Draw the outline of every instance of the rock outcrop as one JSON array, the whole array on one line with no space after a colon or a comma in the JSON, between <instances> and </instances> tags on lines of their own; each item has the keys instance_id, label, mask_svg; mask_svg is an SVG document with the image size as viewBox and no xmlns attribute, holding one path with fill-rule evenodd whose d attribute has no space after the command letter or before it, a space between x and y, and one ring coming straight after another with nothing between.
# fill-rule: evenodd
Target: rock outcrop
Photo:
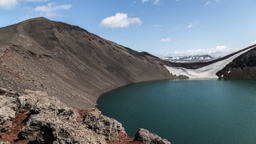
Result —
<instances>
[{"instance_id":1,"label":"rock outcrop","mask_svg":"<svg viewBox=\"0 0 256 144\"><path fill-rule=\"evenodd\" d=\"M0 135L0 143L20 143L46 143L44 144L56 143L101 144L112 143L132 143L132 139L129 139L124 129L120 123L113 119L102 115L100 111L96 109L87 111L84 113L74 108L68 106L60 101L55 97L48 96L45 92L27 90L21 95L15 92L0 88L0 115L1 121L0 126L1 130ZM18 119L18 113L24 115L20 122ZM150 139L156 139L154 135L148 135L149 137L154 136ZM20 126L15 129L13 125Z\"/></svg>"},{"instance_id":2,"label":"rock outcrop","mask_svg":"<svg viewBox=\"0 0 256 144\"><path fill-rule=\"evenodd\" d=\"M145 144L171 144L168 140L164 139L163 139L157 135L152 133L147 130L141 128L141 129L138 130L135 135L134 141L140 141L144 143Z\"/></svg>"},{"instance_id":3,"label":"rock outcrop","mask_svg":"<svg viewBox=\"0 0 256 144\"><path fill-rule=\"evenodd\" d=\"M27 91L22 95L13 95L9 92L3 89L2 90L5 94L1 94L1 102L2 106L1 109L4 113L0 113L0 117L4 117L1 120L2 133L7 132L12 126L12 122L15 117L15 113L21 111L22 109L26 109L30 111L30 115L26 120L26 124L24 128L20 131L18 136L20 140L26 139L30 142L41 143L90 143L106 143L104 137L86 128L86 125L83 125L81 121L78 121L79 114L77 110L69 107L61 102L55 97L50 97L45 93L37 91ZM10 125L7 127L3 127L6 122Z\"/></svg>"}]
</instances>

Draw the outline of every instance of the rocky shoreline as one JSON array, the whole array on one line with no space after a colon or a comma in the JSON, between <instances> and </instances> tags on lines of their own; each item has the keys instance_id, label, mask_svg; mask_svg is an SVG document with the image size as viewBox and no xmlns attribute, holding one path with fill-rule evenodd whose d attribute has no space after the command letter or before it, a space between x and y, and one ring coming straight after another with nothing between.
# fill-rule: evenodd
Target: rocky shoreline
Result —
<instances>
[{"instance_id":1,"label":"rocky shoreline","mask_svg":"<svg viewBox=\"0 0 256 144\"><path fill-rule=\"evenodd\" d=\"M130 138L126 133L121 123L111 118L104 116L97 108L86 110L69 107L60 101L56 97L50 96L43 92L26 90L23 94L20 94L0 87L0 131L0 144L11 143L17 144L36 143L67 143L96 144L94 143L105 144L131 143L140 144L138 143L152 144L171 144L167 140L163 139L156 135L144 129L139 129L134 138Z\"/></svg>"}]
</instances>

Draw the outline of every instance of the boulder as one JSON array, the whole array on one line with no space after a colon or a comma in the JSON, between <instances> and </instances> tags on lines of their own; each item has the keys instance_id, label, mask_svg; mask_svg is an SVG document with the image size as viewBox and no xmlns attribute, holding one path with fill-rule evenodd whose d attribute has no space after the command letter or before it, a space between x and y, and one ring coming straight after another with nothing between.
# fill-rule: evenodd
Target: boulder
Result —
<instances>
[{"instance_id":1,"label":"boulder","mask_svg":"<svg viewBox=\"0 0 256 144\"><path fill-rule=\"evenodd\" d=\"M93 144L95 143L104 144L107 142L101 136L94 133L94 132L87 129L80 123L76 122L69 121L56 116L56 114L51 112L40 112L39 114L33 115L30 118L26 125L22 130L20 133L20 138L23 139L27 139L31 142L42 143L46 144L51 143L68 143L87 144Z\"/></svg>"},{"instance_id":2,"label":"boulder","mask_svg":"<svg viewBox=\"0 0 256 144\"><path fill-rule=\"evenodd\" d=\"M142 128L141 128L136 132L135 136L134 141L140 141L144 143L145 144L171 144L168 140L164 139L163 139L157 135L150 132L149 131Z\"/></svg>"},{"instance_id":3,"label":"boulder","mask_svg":"<svg viewBox=\"0 0 256 144\"><path fill-rule=\"evenodd\" d=\"M105 140L110 141L114 141L118 136L120 132L124 132L124 127L123 129L122 124L115 120L106 116L102 115L100 111L96 110L96 111L86 113L84 117L84 118L83 122L86 127L90 129L96 133L105 137Z\"/></svg>"},{"instance_id":4,"label":"boulder","mask_svg":"<svg viewBox=\"0 0 256 144\"><path fill-rule=\"evenodd\" d=\"M27 122L25 127L21 131L19 134L20 139L26 139L31 142L42 143L75 143L88 144L99 143L104 144L106 143L105 138L101 136L86 128L82 123L77 120L79 115L77 110L73 108L67 106L58 100L57 98L48 96L46 93L40 92L26 91L25 94L20 96L19 99L22 107L28 109L34 113L30 117Z\"/></svg>"}]
</instances>

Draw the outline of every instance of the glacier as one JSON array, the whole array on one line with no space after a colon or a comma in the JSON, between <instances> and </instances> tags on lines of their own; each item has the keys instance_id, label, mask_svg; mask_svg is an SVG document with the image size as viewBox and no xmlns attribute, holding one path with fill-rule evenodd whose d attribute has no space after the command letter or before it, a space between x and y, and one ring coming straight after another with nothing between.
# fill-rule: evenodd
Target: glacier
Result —
<instances>
[{"instance_id":1,"label":"glacier","mask_svg":"<svg viewBox=\"0 0 256 144\"><path fill-rule=\"evenodd\" d=\"M234 60L236 58L242 54L245 53L250 50L256 47L253 47L246 50L240 52L223 60L210 64L200 68L194 69L189 69L182 67L173 67L165 65L165 66L171 74L176 75L183 75L189 77L189 79L218 79L218 76L215 74L222 69L228 64Z\"/></svg>"}]
</instances>

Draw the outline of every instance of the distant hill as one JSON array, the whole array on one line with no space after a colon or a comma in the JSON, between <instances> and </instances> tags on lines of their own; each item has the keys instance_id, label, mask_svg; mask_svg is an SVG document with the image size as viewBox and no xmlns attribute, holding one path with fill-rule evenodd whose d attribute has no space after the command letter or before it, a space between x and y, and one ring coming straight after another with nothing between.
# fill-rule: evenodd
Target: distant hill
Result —
<instances>
[{"instance_id":1,"label":"distant hill","mask_svg":"<svg viewBox=\"0 0 256 144\"><path fill-rule=\"evenodd\" d=\"M201 62L205 62L210 61L214 59L212 56L208 55L196 55L192 56L185 56L169 57L164 57L163 60L170 61L170 62L185 63Z\"/></svg>"}]
</instances>

